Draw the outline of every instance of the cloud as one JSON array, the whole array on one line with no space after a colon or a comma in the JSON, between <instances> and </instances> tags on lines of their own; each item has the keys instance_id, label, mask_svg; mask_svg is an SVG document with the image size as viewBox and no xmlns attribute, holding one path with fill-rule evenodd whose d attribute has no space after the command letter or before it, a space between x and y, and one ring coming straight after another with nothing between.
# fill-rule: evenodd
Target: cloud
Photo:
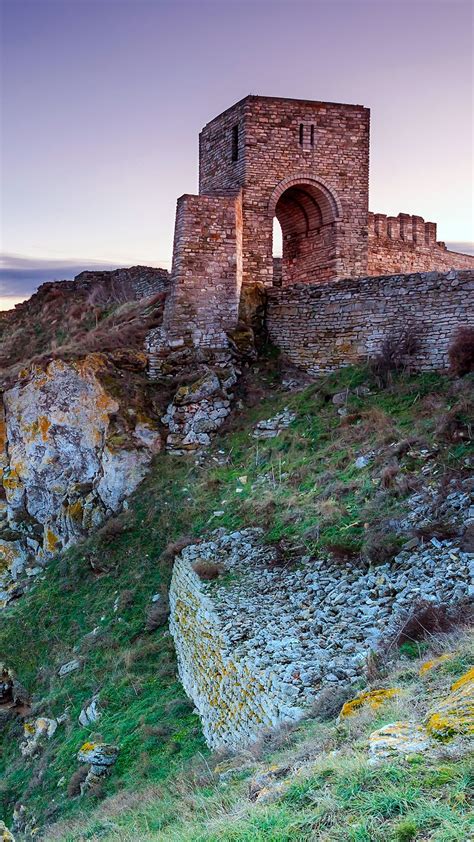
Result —
<instances>
[{"instance_id":1,"label":"cloud","mask_svg":"<svg viewBox=\"0 0 474 842\"><path fill-rule=\"evenodd\" d=\"M5 298L10 298L20 299L29 297L42 283L49 281L71 279L84 270L89 269L105 270L119 268L121 264L110 262L84 259L58 260L30 258L26 256L11 254L2 254L0 258L0 297Z\"/></svg>"},{"instance_id":2,"label":"cloud","mask_svg":"<svg viewBox=\"0 0 474 842\"><path fill-rule=\"evenodd\" d=\"M457 241L459 242L447 242L446 245L449 250L460 252L468 254L474 254L474 242L469 241L465 242Z\"/></svg>"}]
</instances>

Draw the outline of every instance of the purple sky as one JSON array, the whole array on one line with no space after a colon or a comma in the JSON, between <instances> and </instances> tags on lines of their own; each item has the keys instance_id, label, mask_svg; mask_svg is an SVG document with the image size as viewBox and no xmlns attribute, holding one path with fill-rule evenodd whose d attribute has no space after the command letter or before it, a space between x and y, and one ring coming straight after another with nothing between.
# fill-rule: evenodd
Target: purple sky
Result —
<instances>
[{"instance_id":1,"label":"purple sky","mask_svg":"<svg viewBox=\"0 0 474 842\"><path fill-rule=\"evenodd\" d=\"M438 223L438 239L466 243L473 239L472 198L472 6L467 0L167 0L1 0L3 49L2 246L6 255L0 277L0 298L28 295L42 277L67 277L98 260L111 265L145 264L170 266L176 197L197 190L197 134L208 120L248 93L358 103L371 107L371 210L392 214L414 212Z\"/></svg>"}]
</instances>

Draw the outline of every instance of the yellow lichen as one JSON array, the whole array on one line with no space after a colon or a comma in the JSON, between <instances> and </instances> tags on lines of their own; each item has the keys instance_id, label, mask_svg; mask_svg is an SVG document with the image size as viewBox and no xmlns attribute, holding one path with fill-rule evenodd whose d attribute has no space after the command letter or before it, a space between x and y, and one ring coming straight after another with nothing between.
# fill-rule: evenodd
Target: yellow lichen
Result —
<instances>
[{"instance_id":1,"label":"yellow lichen","mask_svg":"<svg viewBox=\"0 0 474 842\"><path fill-rule=\"evenodd\" d=\"M448 660L452 659L454 657L454 653L446 653L434 658L427 661L422 664L419 670L419 675L422 676L436 668L441 664Z\"/></svg>"},{"instance_id":2,"label":"yellow lichen","mask_svg":"<svg viewBox=\"0 0 474 842\"><path fill-rule=\"evenodd\" d=\"M46 551L53 553L55 552L57 548L60 541L59 537L53 532L51 528L48 527L45 532L44 545Z\"/></svg>"},{"instance_id":3,"label":"yellow lichen","mask_svg":"<svg viewBox=\"0 0 474 842\"><path fill-rule=\"evenodd\" d=\"M365 707L376 710L389 699L400 693L397 688L382 688L374 690L367 691L358 695L358 696L344 704L339 714L341 718L351 716Z\"/></svg>"},{"instance_id":4,"label":"yellow lichen","mask_svg":"<svg viewBox=\"0 0 474 842\"><path fill-rule=\"evenodd\" d=\"M474 667L452 684L450 693L445 699L440 701L428 716L426 726L429 734L438 739L449 739L456 735L469 734L474 734Z\"/></svg>"},{"instance_id":5,"label":"yellow lichen","mask_svg":"<svg viewBox=\"0 0 474 842\"><path fill-rule=\"evenodd\" d=\"M80 751L81 752L89 752L94 750L98 744L99 743L91 742L86 742L81 746Z\"/></svg>"},{"instance_id":6,"label":"yellow lichen","mask_svg":"<svg viewBox=\"0 0 474 842\"><path fill-rule=\"evenodd\" d=\"M67 509L67 513L72 520L78 521L82 520L83 510L83 504L81 500L77 500L77 501L68 505Z\"/></svg>"},{"instance_id":7,"label":"yellow lichen","mask_svg":"<svg viewBox=\"0 0 474 842\"><path fill-rule=\"evenodd\" d=\"M474 668L472 668L460 678L455 682L451 685L451 691L456 691L461 688L467 685L471 684L473 685L472 690L474 695Z\"/></svg>"}]
</instances>

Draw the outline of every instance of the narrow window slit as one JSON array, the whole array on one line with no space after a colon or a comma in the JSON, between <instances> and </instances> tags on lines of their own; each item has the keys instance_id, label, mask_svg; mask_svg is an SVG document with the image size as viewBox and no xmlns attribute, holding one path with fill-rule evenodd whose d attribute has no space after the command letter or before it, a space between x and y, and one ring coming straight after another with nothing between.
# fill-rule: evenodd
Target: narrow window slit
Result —
<instances>
[{"instance_id":1,"label":"narrow window slit","mask_svg":"<svg viewBox=\"0 0 474 842\"><path fill-rule=\"evenodd\" d=\"M239 130L238 125L235 125L232 130L232 161L237 161L239 156Z\"/></svg>"},{"instance_id":2,"label":"narrow window slit","mask_svg":"<svg viewBox=\"0 0 474 842\"><path fill-rule=\"evenodd\" d=\"M299 130L299 143L302 147L303 146L304 136L304 124L302 123L300 123Z\"/></svg>"},{"instance_id":3,"label":"narrow window slit","mask_svg":"<svg viewBox=\"0 0 474 842\"><path fill-rule=\"evenodd\" d=\"M310 144L313 148L314 144L314 138L315 134L314 127L315 129L314 124L311 124L310 129Z\"/></svg>"}]
</instances>

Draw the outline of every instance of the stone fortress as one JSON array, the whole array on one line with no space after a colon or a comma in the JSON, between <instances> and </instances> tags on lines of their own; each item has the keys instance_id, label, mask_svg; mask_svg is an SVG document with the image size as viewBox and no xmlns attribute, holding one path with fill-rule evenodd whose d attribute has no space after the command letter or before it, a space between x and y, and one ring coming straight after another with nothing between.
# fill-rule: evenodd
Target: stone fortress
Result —
<instances>
[{"instance_id":1,"label":"stone fortress","mask_svg":"<svg viewBox=\"0 0 474 842\"><path fill-rule=\"evenodd\" d=\"M149 335L150 374L161 376L189 365L193 382L180 387L162 420L168 428L167 449L180 455L204 448L229 413L240 364L237 335L252 325L252 307L263 310L264 331L293 364L315 375L376 356L386 338L411 330L418 343L411 364L420 370L446 367L449 347L455 328L474 323L469 303L474 287L474 257L449 251L436 237L436 224L404 213L395 218L368 212L369 110L360 106L249 96L210 122L200 135L200 193L178 199L172 272L162 327ZM455 602L468 596L472 572L471 557L450 541L399 553L393 570L390 563L363 572L327 559L301 558L298 570L272 569L272 548L264 546L256 529L232 533L217 529L204 540L188 546L175 558L170 593L170 630L174 639L181 682L200 714L206 740L213 747L234 749L258 739L262 730L298 720L324 688L357 681L370 655L397 616L419 596ZM218 563L230 581L202 582L194 564ZM282 259L273 257L273 223L276 216L283 231ZM461 509L473 503L468 494L449 494L447 515L452 523L459 515L448 507L459 498ZM413 498L414 518L422 517Z\"/></svg>"},{"instance_id":2,"label":"stone fortress","mask_svg":"<svg viewBox=\"0 0 474 842\"><path fill-rule=\"evenodd\" d=\"M355 105L249 95L207 124L200 134L199 195L185 195L178 199L170 290L161 331L150 337L151 370L168 350L184 347L215 349L227 347L227 336L237 326L242 290L259 284L267 295L267 328L272 339L298 364L313 372L332 369L341 364L357 362L375 351L387 329L412 323L427 339L419 366L431 368L445 364L448 340L465 307L471 281L465 271L474 269L474 256L449 251L436 237L436 224L402 212L396 217L369 213L369 109ZM283 231L283 258L273 258L273 223L276 216Z\"/></svg>"}]
</instances>

